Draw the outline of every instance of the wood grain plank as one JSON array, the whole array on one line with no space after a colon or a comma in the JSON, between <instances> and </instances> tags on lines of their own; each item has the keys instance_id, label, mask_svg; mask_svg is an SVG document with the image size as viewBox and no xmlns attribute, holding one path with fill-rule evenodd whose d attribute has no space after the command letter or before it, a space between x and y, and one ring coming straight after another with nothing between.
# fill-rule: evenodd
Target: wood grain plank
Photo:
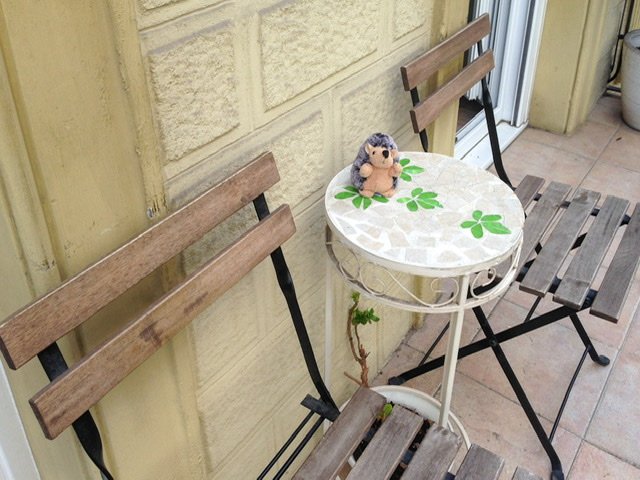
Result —
<instances>
[{"instance_id":1,"label":"wood grain plank","mask_svg":"<svg viewBox=\"0 0 640 480\"><path fill-rule=\"evenodd\" d=\"M490 33L491 27L488 14L483 14L475 20L453 35L408 64L401 67L401 74L405 90L408 91L427 80L437 71L455 57L467 50L473 45Z\"/></svg>"},{"instance_id":2,"label":"wood grain plank","mask_svg":"<svg viewBox=\"0 0 640 480\"><path fill-rule=\"evenodd\" d=\"M284 205L249 230L234 243L228 247L151 306L140 316L35 395L30 402L47 438L54 438L100 399L208 306L212 301L230 288L268 255L294 234L295 228L289 207Z\"/></svg>"},{"instance_id":3,"label":"wood grain plank","mask_svg":"<svg viewBox=\"0 0 640 480\"><path fill-rule=\"evenodd\" d=\"M504 465L504 460L495 454L475 444L473 444L467 453L456 475L456 480L497 480Z\"/></svg>"},{"instance_id":4,"label":"wood grain plank","mask_svg":"<svg viewBox=\"0 0 640 480\"><path fill-rule=\"evenodd\" d=\"M533 200L536 195L545 183L545 179L536 176L526 175L516 188L515 193L522 205L525 210Z\"/></svg>"},{"instance_id":5,"label":"wood grain plank","mask_svg":"<svg viewBox=\"0 0 640 480\"><path fill-rule=\"evenodd\" d=\"M293 477L298 480L334 479L339 470L351 455L371 426L386 402L385 398L379 394L367 388L361 387L354 395L336 421L331 425L326 434Z\"/></svg>"},{"instance_id":6,"label":"wood grain plank","mask_svg":"<svg viewBox=\"0 0 640 480\"><path fill-rule=\"evenodd\" d=\"M582 245L563 276L562 281L554 296L554 301L576 309L580 308L585 300L590 287L618 229L629 204L627 200L611 196L608 196L605 201L589 230Z\"/></svg>"},{"instance_id":7,"label":"wood grain plank","mask_svg":"<svg viewBox=\"0 0 640 480\"><path fill-rule=\"evenodd\" d=\"M640 203L637 203L615 254L603 280L590 312L597 316L614 322L618 321L634 277L640 263Z\"/></svg>"},{"instance_id":8,"label":"wood grain plank","mask_svg":"<svg viewBox=\"0 0 640 480\"><path fill-rule=\"evenodd\" d=\"M532 255L536 246L540 241L564 200L569 193L571 189L569 185L556 182L551 182L526 219L523 231L523 244L519 264L517 270L519 272L524 264Z\"/></svg>"},{"instance_id":9,"label":"wood grain plank","mask_svg":"<svg viewBox=\"0 0 640 480\"><path fill-rule=\"evenodd\" d=\"M449 81L443 85L417 105L410 111L414 132L418 133L423 130L438 117L441 111L453 101L456 101L471 87L481 80L494 66L494 59L492 51L487 51L468 65Z\"/></svg>"},{"instance_id":10,"label":"wood grain plank","mask_svg":"<svg viewBox=\"0 0 640 480\"><path fill-rule=\"evenodd\" d=\"M396 404L391 414L382 424L348 476L346 480L370 480L374 478L382 480L386 480L391 477L403 456L413 441L423 423L423 418L416 414Z\"/></svg>"},{"instance_id":11,"label":"wood grain plank","mask_svg":"<svg viewBox=\"0 0 640 480\"><path fill-rule=\"evenodd\" d=\"M433 424L428 430L426 435L412 459L402 477L403 480L442 480L447 472L457 453L462 443L462 441L460 437L447 429Z\"/></svg>"},{"instance_id":12,"label":"wood grain plank","mask_svg":"<svg viewBox=\"0 0 640 480\"><path fill-rule=\"evenodd\" d=\"M542 478L520 467L517 467L512 478L512 480L542 480Z\"/></svg>"},{"instance_id":13,"label":"wood grain plank","mask_svg":"<svg viewBox=\"0 0 640 480\"><path fill-rule=\"evenodd\" d=\"M530 268L527 274L520 284L520 289L543 297L550 287L563 262L586 222L600 197L600 193L579 188L567 208L563 213L554 229Z\"/></svg>"},{"instance_id":14,"label":"wood grain plank","mask_svg":"<svg viewBox=\"0 0 640 480\"><path fill-rule=\"evenodd\" d=\"M8 318L0 327L0 350L11 368L16 369L23 365L40 351L72 330L151 272L200 238L208 231L278 182L279 178L272 153L265 153L194 200L60 286Z\"/></svg>"}]
</instances>

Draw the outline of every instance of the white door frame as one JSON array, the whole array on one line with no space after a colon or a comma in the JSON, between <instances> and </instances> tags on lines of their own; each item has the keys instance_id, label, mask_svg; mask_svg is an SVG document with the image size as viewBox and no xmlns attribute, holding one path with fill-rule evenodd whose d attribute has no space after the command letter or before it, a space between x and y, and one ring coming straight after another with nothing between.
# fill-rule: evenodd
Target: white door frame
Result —
<instances>
[{"instance_id":1,"label":"white door frame","mask_svg":"<svg viewBox=\"0 0 640 480\"><path fill-rule=\"evenodd\" d=\"M2 362L0 362L0 474L0 480L40 480L40 476L38 471L21 421L18 412Z\"/></svg>"},{"instance_id":2,"label":"white door frame","mask_svg":"<svg viewBox=\"0 0 640 480\"><path fill-rule=\"evenodd\" d=\"M498 95L494 97L494 113L498 127L498 135L502 151L523 131L527 124L542 33L547 0L531 0L527 3L520 0L481 0L479 8L489 9L498 13L495 23L505 25L507 29L500 74ZM455 157L461 159L467 163L486 168L492 164L492 156L483 111L457 133L459 140L455 146ZM500 1L500 9L493 8L493 1Z\"/></svg>"}]
</instances>

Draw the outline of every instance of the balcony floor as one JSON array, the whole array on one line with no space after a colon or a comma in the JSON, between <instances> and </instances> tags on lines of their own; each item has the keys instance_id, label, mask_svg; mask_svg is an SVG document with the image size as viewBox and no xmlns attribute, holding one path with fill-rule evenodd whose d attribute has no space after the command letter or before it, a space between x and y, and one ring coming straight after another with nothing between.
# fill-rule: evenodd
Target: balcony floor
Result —
<instances>
[{"instance_id":1,"label":"balcony floor","mask_svg":"<svg viewBox=\"0 0 640 480\"><path fill-rule=\"evenodd\" d=\"M611 363L608 367L598 366L587 358L573 390L554 440L567 478L573 480L640 479L640 333L640 272L637 272L621 321L614 324L587 314L580 315L599 353L609 356ZM505 166L515 184L527 173L626 198L633 202L640 202L640 133L626 126L621 119L619 98L605 96L598 103L587 122L570 137L528 128L504 153ZM452 409L466 428L472 441L505 457L506 464L501 478L510 479L516 466L521 465L547 479L550 471L549 462L492 353L486 350L458 362ZM584 348L570 321L564 320L505 343L503 347L525 389L545 428L549 431L573 371ZM411 331L373 384L384 384L390 373L396 373L417 364L446 320L445 316L429 316L421 329ZM516 319L522 319L532 299L514 286L501 300L490 305L492 326L498 330L514 324ZM441 369L406 384L438 397ZM472 314L468 313L463 332L463 343L483 337ZM543 301L537 311L544 312L552 302ZM440 355L444 348L440 345L434 355Z\"/></svg>"}]
</instances>

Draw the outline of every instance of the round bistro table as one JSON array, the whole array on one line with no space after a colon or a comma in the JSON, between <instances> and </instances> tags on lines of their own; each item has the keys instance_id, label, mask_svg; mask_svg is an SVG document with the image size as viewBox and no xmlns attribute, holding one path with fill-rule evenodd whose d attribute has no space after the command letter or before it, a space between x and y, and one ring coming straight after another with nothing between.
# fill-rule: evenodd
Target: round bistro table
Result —
<instances>
[{"instance_id":1,"label":"round bistro table","mask_svg":"<svg viewBox=\"0 0 640 480\"><path fill-rule=\"evenodd\" d=\"M408 311L428 313L449 313L450 320L441 391L439 424L447 428L464 311L487 302L503 293L515 276L523 235L524 213L520 202L512 190L493 174L443 155L418 152L400 152L400 162L403 168L395 194L390 199L377 195L372 198L362 197L350 182L350 166L338 172L326 189L327 247L330 260L348 285L376 301ZM421 277L431 282L430 294L422 298L405 285L409 276ZM326 332L331 332L331 316L333 288L327 288ZM331 340L327 334L327 365L331 365Z\"/></svg>"}]
</instances>

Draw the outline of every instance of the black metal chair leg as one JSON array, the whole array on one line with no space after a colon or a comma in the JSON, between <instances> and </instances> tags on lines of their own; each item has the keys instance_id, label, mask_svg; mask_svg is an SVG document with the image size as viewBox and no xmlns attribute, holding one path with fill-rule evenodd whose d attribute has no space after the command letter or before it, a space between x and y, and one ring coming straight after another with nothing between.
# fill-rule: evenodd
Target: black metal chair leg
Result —
<instances>
[{"instance_id":1,"label":"black metal chair leg","mask_svg":"<svg viewBox=\"0 0 640 480\"><path fill-rule=\"evenodd\" d=\"M602 366L607 366L610 362L609 358L603 355L599 355L596 350L589 337L577 314L570 314L570 318L574 326L585 346L592 360L598 364Z\"/></svg>"},{"instance_id":2,"label":"black metal chair leg","mask_svg":"<svg viewBox=\"0 0 640 480\"><path fill-rule=\"evenodd\" d=\"M484 334L491 341L491 347L516 396L550 461L551 465L551 480L564 480L564 476L561 463L558 456L538 418L508 360L487 320L487 319L481 307L475 307L473 310Z\"/></svg>"}]
</instances>

